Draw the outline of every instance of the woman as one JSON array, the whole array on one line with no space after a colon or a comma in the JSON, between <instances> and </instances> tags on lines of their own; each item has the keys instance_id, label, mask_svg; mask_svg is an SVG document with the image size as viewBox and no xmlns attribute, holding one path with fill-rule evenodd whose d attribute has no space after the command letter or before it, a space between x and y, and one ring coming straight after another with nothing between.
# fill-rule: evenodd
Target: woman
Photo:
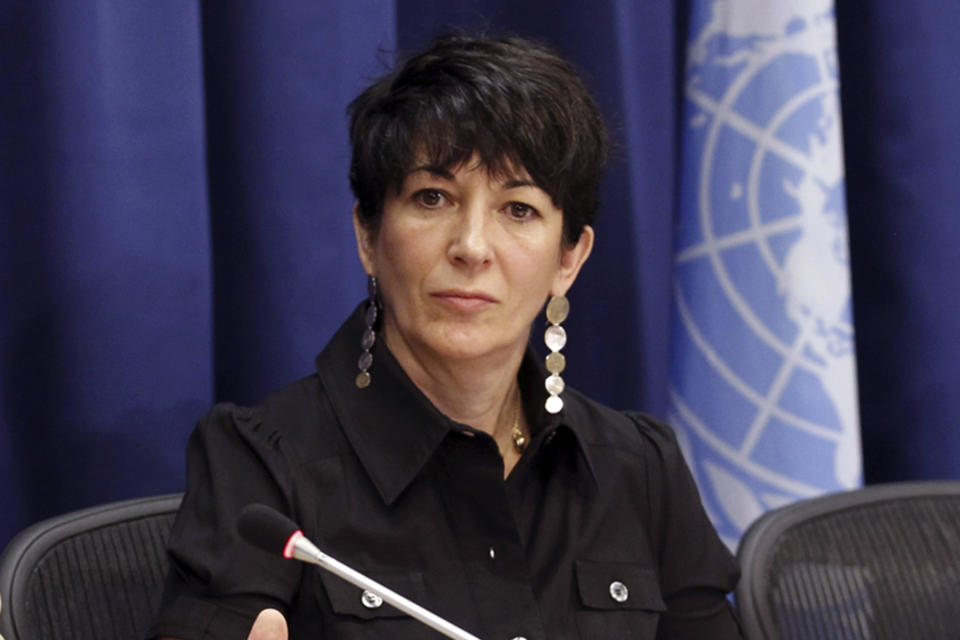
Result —
<instances>
[{"instance_id":1,"label":"woman","mask_svg":"<svg viewBox=\"0 0 960 640\"><path fill-rule=\"evenodd\" d=\"M606 152L606 133L594 102L570 66L551 52L528 41L444 38L367 89L351 106L351 183L357 199L353 215L361 261L370 279L370 298L355 311L317 359L317 373L275 394L255 410L219 404L198 426L188 447L188 489L170 541L171 571L154 635L184 638L325 638L431 638L432 631L334 576L254 549L236 534L236 514L248 503L265 503L291 516L323 550L482 638L739 638L738 626L725 597L736 581L737 567L708 522L669 428L642 415L614 412L562 386L565 296L592 249L596 195ZM548 298L547 362L542 362L528 345L532 323Z\"/></svg>"}]
</instances>

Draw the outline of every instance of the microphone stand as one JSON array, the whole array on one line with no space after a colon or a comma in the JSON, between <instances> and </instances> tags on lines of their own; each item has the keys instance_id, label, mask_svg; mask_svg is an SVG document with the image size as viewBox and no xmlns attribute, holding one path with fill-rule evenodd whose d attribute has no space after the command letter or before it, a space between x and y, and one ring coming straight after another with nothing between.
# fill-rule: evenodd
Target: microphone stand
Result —
<instances>
[{"instance_id":1,"label":"microphone stand","mask_svg":"<svg viewBox=\"0 0 960 640\"><path fill-rule=\"evenodd\" d=\"M479 638L379 583L321 551L304 536L301 534L289 543L292 548L292 558L317 565L360 588L373 593L389 604L442 634L456 640L480 640Z\"/></svg>"}]
</instances>

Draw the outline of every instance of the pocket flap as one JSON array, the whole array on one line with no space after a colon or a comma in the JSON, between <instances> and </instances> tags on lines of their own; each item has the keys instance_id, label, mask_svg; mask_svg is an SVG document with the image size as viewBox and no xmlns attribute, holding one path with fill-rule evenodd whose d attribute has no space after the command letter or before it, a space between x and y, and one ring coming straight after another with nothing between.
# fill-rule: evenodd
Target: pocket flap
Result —
<instances>
[{"instance_id":1,"label":"pocket flap","mask_svg":"<svg viewBox=\"0 0 960 640\"><path fill-rule=\"evenodd\" d=\"M361 589L333 574L326 571L319 571L320 578L334 613L350 615L363 619L406 617L407 614L382 601L367 594ZM403 596L423 606L426 592L422 572L364 572L367 576Z\"/></svg>"},{"instance_id":2,"label":"pocket flap","mask_svg":"<svg viewBox=\"0 0 960 640\"><path fill-rule=\"evenodd\" d=\"M660 593L657 575L655 571L637 563L601 562L579 560L574 563L579 594L584 606L593 609L638 609L661 612L667 609Z\"/></svg>"}]
</instances>

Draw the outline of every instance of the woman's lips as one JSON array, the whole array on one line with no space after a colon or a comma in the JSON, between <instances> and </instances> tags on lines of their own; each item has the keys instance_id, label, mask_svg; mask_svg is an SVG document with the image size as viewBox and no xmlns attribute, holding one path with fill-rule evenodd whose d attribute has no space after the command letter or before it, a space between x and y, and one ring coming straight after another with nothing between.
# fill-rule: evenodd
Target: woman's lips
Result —
<instances>
[{"instance_id":1,"label":"woman's lips","mask_svg":"<svg viewBox=\"0 0 960 640\"><path fill-rule=\"evenodd\" d=\"M497 303L497 299L483 292L471 292L465 291L451 290L433 293L432 296L451 306L456 309L466 311L472 311L481 310Z\"/></svg>"}]
</instances>

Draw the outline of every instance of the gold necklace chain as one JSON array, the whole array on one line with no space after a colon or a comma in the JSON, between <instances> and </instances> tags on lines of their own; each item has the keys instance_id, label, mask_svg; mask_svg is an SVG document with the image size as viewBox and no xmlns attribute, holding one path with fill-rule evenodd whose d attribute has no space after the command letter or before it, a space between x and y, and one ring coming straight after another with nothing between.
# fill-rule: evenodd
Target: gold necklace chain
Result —
<instances>
[{"instance_id":1,"label":"gold necklace chain","mask_svg":"<svg viewBox=\"0 0 960 640\"><path fill-rule=\"evenodd\" d=\"M520 425L520 416L522 408L522 402L515 408L514 418L510 433L510 440L516 453L522 455L527 445L527 439ZM500 449L501 456L506 459L509 452L509 445L504 449Z\"/></svg>"},{"instance_id":2,"label":"gold necklace chain","mask_svg":"<svg viewBox=\"0 0 960 640\"><path fill-rule=\"evenodd\" d=\"M516 408L514 421L511 432L511 438L515 449L518 453L522 454L525 449L527 441L526 437L520 427L519 421L522 405L522 400Z\"/></svg>"}]
</instances>

